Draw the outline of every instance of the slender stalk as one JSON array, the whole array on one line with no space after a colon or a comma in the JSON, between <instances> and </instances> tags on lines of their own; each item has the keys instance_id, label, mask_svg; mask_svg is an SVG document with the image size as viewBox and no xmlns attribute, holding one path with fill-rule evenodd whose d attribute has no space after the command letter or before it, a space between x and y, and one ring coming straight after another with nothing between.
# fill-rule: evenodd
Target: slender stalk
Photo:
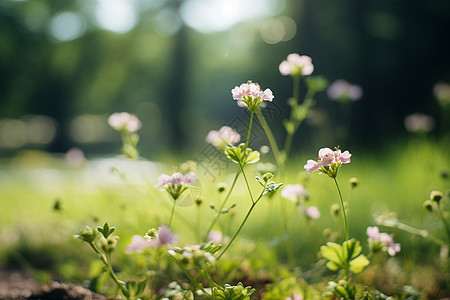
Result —
<instances>
[{"instance_id":1,"label":"slender stalk","mask_svg":"<svg viewBox=\"0 0 450 300\"><path fill-rule=\"evenodd\" d=\"M337 181L335 177L333 178L338 191L340 201L343 217L345 232L345 239L346 241L349 240L348 228L347 223L347 219L344 204L341 192Z\"/></svg>"},{"instance_id":2,"label":"slender stalk","mask_svg":"<svg viewBox=\"0 0 450 300\"><path fill-rule=\"evenodd\" d=\"M282 164L281 154L276 141L272 132L267 122L261 112L259 108L257 111L256 109L256 114L261 124L266 135L273 152L275 159L276 160L278 165Z\"/></svg>"},{"instance_id":3,"label":"slender stalk","mask_svg":"<svg viewBox=\"0 0 450 300\"><path fill-rule=\"evenodd\" d=\"M245 146L244 151L247 149L249 142L251 132L253 121L254 112L252 110L251 113L249 124L249 127L247 136Z\"/></svg>"},{"instance_id":4,"label":"slender stalk","mask_svg":"<svg viewBox=\"0 0 450 300\"><path fill-rule=\"evenodd\" d=\"M241 166L241 170L246 184L252 203L255 203L250 187L246 176L242 165Z\"/></svg>"},{"instance_id":5,"label":"slender stalk","mask_svg":"<svg viewBox=\"0 0 450 300\"><path fill-rule=\"evenodd\" d=\"M241 170L240 166L237 171L231 186L226 197L222 203L215 217L208 228L207 232L206 233L204 241L205 240L206 240L210 232L215 224L218 220L221 214L221 210L222 211L234 188L241 171Z\"/></svg>"},{"instance_id":6,"label":"slender stalk","mask_svg":"<svg viewBox=\"0 0 450 300\"><path fill-rule=\"evenodd\" d=\"M438 212L442 222L446 230L448 241L450 246L450 229L447 222L446 222L441 210L440 205L440 203L437 203L438 208Z\"/></svg>"},{"instance_id":7,"label":"slender stalk","mask_svg":"<svg viewBox=\"0 0 450 300\"><path fill-rule=\"evenodd\" d=\"M190 280L191 284L192 287L195 288L198 286L205 294L209 296L209 295L201 284L199 286L198 282L197 277L193 278L192 277L186 269L176 258L171 255L169 255L177 265L188 278Z\"/></svg>"},{"instance_id":8,"label":"slender stalk","mask_svg":"<svg viewBox=\"0 0 450 300\"><path fill-rule=\"evenodd\" d=\"M442 240L431 235L425 230L412 227L403 223L395 223L397 224L391 226L384 224L382 225L389 227L394 227L410 233L416 235L423 236L421 237L427 238L432 241L438 245L442 246L446 246L449 244Z\"/></svg>"},{"instance_id":9,"label":"slender stalk","mask_svg":"<svg viewBox=\"0 0 450 300\"><path fill-rule=\"evenodd\" d=\"M122 282L118 279L113 270L108 260L104 254L100 252L94 242L91 242L90 245L93 249L99 256L104 264L107 268L110 275L113 280L124 294L127 292L124 287Z\"/></svg>"},{"instance_id":10,"label":"slender stalk","mask_svg":"<svg viewBox=\"0 0 450 300\"><path fill-rule=\"evenodd\" d=\"M230 241L223 251L220 254L217 258L218 261L228 249L235 239L240 232L250 215L252 211L259 199L255 202L253 202L242 223L240 225L238 229L235 233Z\"/></svg>"},{"instance_id":11,"label":"slender stalk","mask_svg":"<svg viewBox=\"0 0 450 300\"><path fill-rule=\"evenodd\" d=\"M168 227L171 228L171 225L175 209L176 200L174 199L173 198L173 203L171 213L169 222Z\"/></svg>"}]
</instances>

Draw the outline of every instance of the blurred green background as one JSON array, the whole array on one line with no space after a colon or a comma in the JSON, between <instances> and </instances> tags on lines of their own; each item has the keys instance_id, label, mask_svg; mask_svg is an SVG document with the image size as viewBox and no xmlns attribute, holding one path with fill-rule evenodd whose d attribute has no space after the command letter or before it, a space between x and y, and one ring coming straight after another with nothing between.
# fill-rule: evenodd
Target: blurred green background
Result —
<instances>
[{"instance_id":1,"label":"blurred green background","mask_svg":"<svg viewBox=\"0 0 450 300\"><path fill-rule=\"evenodd\" d=\"M232 122L236 116L246 117L242 110L235 105L230 92L233 87L250 79L275 93L276 111L268 120L282 142L284 133L281 120L290 116L286 100L292 95L292 80L279 74L278 65L289 53L296 52L313 57L314 75L321 75L331 81L342 78L363 87L363 98L351 106L351 114L344 121L337 103L329 100L324 91L317 96L316 113L322 117L321 134L317 133L317 124L309 121L296 136L295 143L311 149L338 144L372 147L405 136L404 118L411 113L421 112L434 117L433 136L443 137L448 130L443 121L444 114L433 94L433 87L436 82L450 82L450 2L446 0L397 0L393 1L357 0L246 0L84 0L72 1L50 0L2 0L0 6L0 153L5 158L23 149L37 149L63 153L73 147L79 147L88 154L116 153L120 146L120 137L106 125L106 116L117 111L135 112L142 121L140 148L144 156L153 159L168 150L181 152L198 151L208 131ZM350 124L348 138L344 143L336 139L335 126L344 122Z\"/></svg>"}]
</instances>

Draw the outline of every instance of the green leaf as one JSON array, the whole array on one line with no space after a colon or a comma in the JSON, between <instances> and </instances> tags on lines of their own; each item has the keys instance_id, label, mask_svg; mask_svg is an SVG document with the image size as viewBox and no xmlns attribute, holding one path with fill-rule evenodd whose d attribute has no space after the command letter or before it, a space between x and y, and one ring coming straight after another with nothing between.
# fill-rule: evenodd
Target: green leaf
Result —
<instances>
[{"instance_id":1,"label":"green leaf","mask_svg":"<svg viewBox=\"0 0 450 300\"><path fill-rule=\"evenodd\" d=\"M259 176L255 176L256 181L259 183L263 186L265 185L263 181Z\"/></svg>"},{"instance_id":2,"label":"green leaf","mask_svg":"<svg viewBox=\"0 0 450 300\"><path fill-rule=\"evenodd\" d=\"M272 173L268 172L269 173L265 173L262 177L262 178L266 183L274 177L274 175Z\"/></svg>"},{"instance_id":3,"label":"green leaf","mask_svg":"<svg viewBox=\"0 0 450 300\"><path fill-rule=\"evenodd\" d=\"M253 151L246 157L245 164L251 163L255 163L259 161L260 159L260 153L257 151ZM250 149L249 147L248 149Z\"/></svg>"},{"instance_id":4,"label":"green leaf","mask_svg":"<svg viewBox=\"0 0 450 300\"><path fill-rule=\"evenodd\" d=\"M325 246L321 246L320 251L323 257L334 263L339 266L342 266L344 262L343 259L344 252L343 254L342 246L338 244L332 242L328 242Z\"/></svg>"},{"instance_id":5,"label":"green leaf","mask_svg":"<svg viewBox=\"0 0 450 300\"><path fill-rule=\"evenodd\" d=\"M360 245L359 241L358 241L354 239L350 239L350 240L344 242L343 245L344 253L344 257L349 261L355 258L361 253L362 249L362 248Z\"/></svg>"},{"instance_id":6,"label":"green leaf","mask_svg":"<svg viewBox=\"0 0 450 300\"><path fill-rule=\"evenodd\" d=\"M370 262L365 255L361 255L359 256L350 262L350 271L352 271L354 273L358 273L362 272L364 268L370 264Z\"/></svg>"},{"instance_id":7,"label":"green leaf","mask_svg":"<svg viewBox=\"0 0 450 300\"><path fill-rule=\"evenodd\" d=\"M147 281L145 280L141 282L140 282L137 289L136 296L137 296L141 295L144 291L146 287L147 283Z\"/></svg>"}]
</instances>

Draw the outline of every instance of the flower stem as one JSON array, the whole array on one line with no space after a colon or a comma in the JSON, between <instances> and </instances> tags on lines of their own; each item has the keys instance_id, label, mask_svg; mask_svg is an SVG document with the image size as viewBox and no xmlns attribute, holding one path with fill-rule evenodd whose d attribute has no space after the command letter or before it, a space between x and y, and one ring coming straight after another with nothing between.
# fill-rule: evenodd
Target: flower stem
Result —
<instances>
[{"instance_id":1,"label":"flower stem","mask_svg":"<svg viewBox=\"0 0 450 300\"><path fill-rule=\"evenodd\" d=\"M226 197L222 203L222 204L217 213L215 217L208 228L204 240L206 241L209 234L215 224L218 220L221 214L221 210L222 211L234 188L241 171L241 170L240 166L237 171L231 186Z\"/></svg>"},{"instance_id":2,"label":"flower stem","mask_svg":"<svg viewBox=\"0 0 450 300\"><path fill-rule=\"evenodd\" d=\"M174 198L173 203L171 213L169 222L168 227L171 228L171 225L175 209L176 200Z\"/></svg>"},{"instance_id":3,"label":"flower stem","mask_svg":"<svg viewBox=\"0 0 450 300\"><path fill-rule=\"evenodd\" d=\"M438 208L438 212L442 222L446 230L449 245L450 247L450 229L447 222L446 222L441 210L440 205L440 203L437 203Z\"/></svg>"},{"instance_id":4,"label":"flower stem","mask_svg":"<svg viewBox=\"0 0 450 300\"><path fill-rule=\"evenodd\" d=\"M264 117L259 109L257 111L256 109L256 114L261 124L266 135L273 152L275 159L276 160L278 165L282 165L282 160L280 152L276 141L273 134Z\"/></svg>"},{"instance_id":5,"label":"flower stem","mask_svg":"<svg viewBox=\"0 0 450 300\"><path fill-rule=\"evenodd\" d=\"M94 242L90 242L89 244L98 255L101 259L105 266L106 266L109 273L111 277L120 289L124 294L124 296L127 292L124 287L123 282L120 281L115 274L108 260L104 254L100 252Z\"/></svg>"},{"instance_id":6,"label":"flower stem","mask_svg":"<svg viewBox=\"0 0 450 300\"><path fill-rule=\"evenodd\" d=\"M338 183L336 179L336 177L333 178L338 191L340 201L342 212L344 224L345 234L345 239L346 241L349 240L348 228L347 223L347 219L346 215L345 208L342 196Z\"/></svg>"},{"instance_id":7,"label":"flower stem","mask_svg":"<svg viewBox=\"0 0 450 300\"><path fill-rule=\"evenodd\" d=\"M241 164L241 169L246 185L248 191L251 199L252 203L255 203L248 181L246 176L242 165Z\"/></svg>"},{"instance_id":8,"label":"flower stem","mask_svg":"<svg viewBox=\"0 0 450 300\"><path fill-rule=\"evenodd\" d=\"M412 227L403 223L398 222L394 225L383 224L384 226L397 228L415 235L421 236L428 239L441 246L447 246L447 243L446 243L442 240L431 235L425 230Z\"/></svg>"},{"instance_id":9,"label":"flower stem","mask_svg":"<svg viewBox=\"0 0 450 300\"><path fill-rule=\"evenodd\" d=\"M255 202L253 202L251 206L244 219L228 244L225 248L220 254L217 258L218 261L228 249L235 239L240 232L250 215L252 211L259 199Z\"/></svg>"},{"instance_id":10,"label":"flower stem","mask_svg":"<svg viewBox=\"0 0 450 300\"><path fill-rule=\"evenodd\" d=\"M244 151L247 149L249 142L252 126L254 113L252 110L251 113L249 124L249 127L247 136L245 146Z\"/></svg>"}]
</instances>

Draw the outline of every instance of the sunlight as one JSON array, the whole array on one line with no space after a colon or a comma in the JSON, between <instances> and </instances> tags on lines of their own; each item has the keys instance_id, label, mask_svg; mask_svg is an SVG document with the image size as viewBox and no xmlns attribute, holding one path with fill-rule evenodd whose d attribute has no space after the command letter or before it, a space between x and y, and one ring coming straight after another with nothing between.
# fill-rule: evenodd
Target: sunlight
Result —
<instances>
[{"instance_id":1,"label":"sunlight","mask_svg":"<svg viewBox=\"0 0 450 300\"><path fill-rule=\"evenodd\" d=\"M138 15L136 9L136 5L135 1L119 0L99 0L98 3L95 15L96 15L97 21L100 27L113 32L121 34L129 32L137 23L138 19Z\"/></svg>"},{"instance_id":2,"label":"sunlight","mask_svg":"<svg viewBox=\"0 0 450 300\"><path fill-rule=\"evenodd\" d=\"M232 0L187 0L182 5L180 11L182 18L187 25L203 33L208 33L224 31L230 28L234 25L242 21L265 17L269 17L277 14L284 6L284 1L264 0L250 0L246 1Z\"/></svg>"}]
</instances>

